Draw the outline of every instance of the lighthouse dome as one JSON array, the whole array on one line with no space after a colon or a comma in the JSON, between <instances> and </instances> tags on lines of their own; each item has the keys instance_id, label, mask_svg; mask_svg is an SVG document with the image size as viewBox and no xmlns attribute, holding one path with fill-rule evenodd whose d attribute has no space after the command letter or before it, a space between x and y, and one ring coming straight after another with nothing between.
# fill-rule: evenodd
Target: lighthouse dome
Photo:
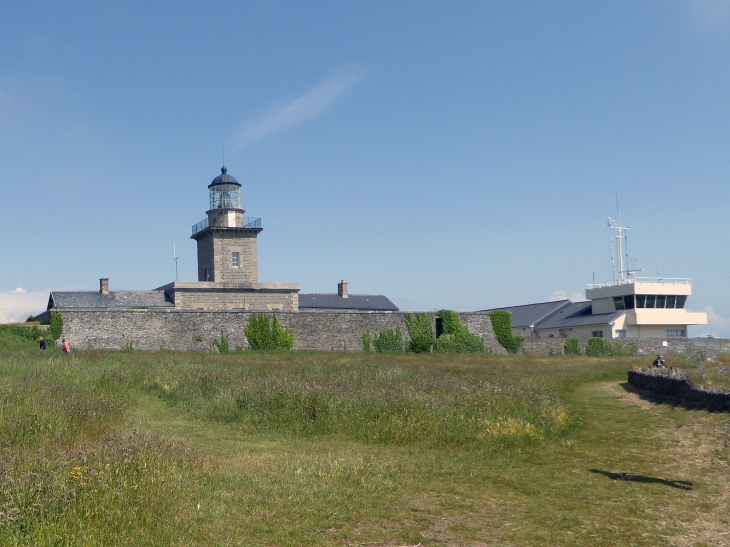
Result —
<instances>
[{"instance_id":1,"label":"lighthouse dome","mask_svg":"<svg viewBox=\"0 0 730 547\"><path fill-rule=\"evenodd\" d=\"M233 184L241 186L236 179L232 176L227 174L227 169L224 165L221 169L221 174L214 178L209 187L209 188L216 185L229 184Z\"/></svg>"}]
</instances>

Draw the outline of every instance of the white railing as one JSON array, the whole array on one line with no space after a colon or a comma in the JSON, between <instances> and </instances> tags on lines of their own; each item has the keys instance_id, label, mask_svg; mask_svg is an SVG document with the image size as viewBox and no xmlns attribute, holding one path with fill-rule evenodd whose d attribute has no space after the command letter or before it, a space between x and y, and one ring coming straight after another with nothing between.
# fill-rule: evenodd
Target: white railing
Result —
<instances>
[{"instance_id":1,"label":"white railing","mask_svg":"<svg viewBox=\"0 0 730 547\"><path fill-rule=\"evenodd\" d=\"M627 284L642 283L682 284L683 285L691 284L691 278L672 278L650 277L633 277L619 281L612 281L604 283L587 284L586 289L595 289L619 286Z\"/></svg>"}]
</instances>

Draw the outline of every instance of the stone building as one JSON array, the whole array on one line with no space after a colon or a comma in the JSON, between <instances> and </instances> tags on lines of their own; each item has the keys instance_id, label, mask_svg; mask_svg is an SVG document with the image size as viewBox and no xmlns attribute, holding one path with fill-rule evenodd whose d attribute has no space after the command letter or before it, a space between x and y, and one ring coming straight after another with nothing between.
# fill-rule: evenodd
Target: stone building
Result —
<instances>
[{"instance_id":1,"label":"stone building","mask_svg":"<svg viewBox=\"0 0 730 547\"><path fill-rule=\"evenodd\" d=\"M152 290L110 291L108 278L101 278L99 291L51 291L46 314L39 314L39 320L49 320L51 310L74 309L99 310L147 309L164 310L296 312L300 309L314 311L332 310L347 311L398 311L397 307L384 295L350 295L344 279L338 286L338 294L301 294L297 283L258 282L258 236L263 230L261 218L245 217L245 210L241 208L241 183L228 174L225 165L208 186L209 202L206 218L193 226L191 238L197 242L197 282L173 282Z\"/></svg>"}]
</instances>

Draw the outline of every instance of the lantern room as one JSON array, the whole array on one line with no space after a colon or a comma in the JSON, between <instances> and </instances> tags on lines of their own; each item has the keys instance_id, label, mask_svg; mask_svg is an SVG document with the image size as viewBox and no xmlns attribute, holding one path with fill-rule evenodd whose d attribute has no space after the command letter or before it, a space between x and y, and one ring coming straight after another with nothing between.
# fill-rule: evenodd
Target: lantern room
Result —
<instances>
[{"instance_id":1,"label":"lantern room","mask_svg":"<svg viewBox=\"0 0 730 547\"><path fill-rule=\"evenodd\" d=\"M230 208L237 209L241 209L241 198L240 194L241 184L233 177L227 174L227 170L224 165L221 169L221 174L214 179L209 186L210 210L217 209L226 209Z\"/></svg>"}]
</instances>

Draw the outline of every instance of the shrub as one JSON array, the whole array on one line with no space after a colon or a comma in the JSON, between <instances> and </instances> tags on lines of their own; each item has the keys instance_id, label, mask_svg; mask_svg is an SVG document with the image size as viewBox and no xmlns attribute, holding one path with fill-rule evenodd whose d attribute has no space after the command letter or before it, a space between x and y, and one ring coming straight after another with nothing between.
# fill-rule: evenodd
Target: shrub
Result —
<instances>
[{"instance_id":1,"label":"shrub","mask_svg":"<svg viewBox=\"0 0 730 547\"><path fill-rule=\"evenodd\" d=\"M402 333L399 327L394 330L386 330L381 332L379 337L374 340L373 345L378 353L393 352L404 352L404 343Z\"/></svg>"},{"instance_id":2,"label":"shrub","mask_svg":"<svg viewBox=\"0 0 730 547\"><path fill-rule=\"evenodd\" d=\"M371 339L371 335L369 331L366 331L366 332L362 334L363 352L368 353L372 352Z\"/></svg>"},{"instance_id":3,"label":"shrub","mask_svg":"<svg viewBox=\"0 0 730 547\"><path fill-rule=\"evenodd\" d=\"M33 315L29 315L26 320L26 322L31 322L35 321L35 317Z\"/></svg>"},{"instance_id":4,"label":"shrub","mask_svg":"<svg viewBox=\"0 0 730 547\"><path fill-rule=\"evenodd\" d=\"M564 351L565 355L580 355L579 340L574 337L573 338L569 338L566 342L564 347Z\"/></svg>"},{"instance_id":5,"label":"shrub","mask_svg":"<svg viewBox=\"0 0 730 547\"><path fill-rule=\"evenodd\" d=\"M517 353L521 346L523 338L512 334L511 325L511 313L497 309L497 311L493 311L489 314L495 335L499 343L510 353Z\"/></svg>"},{"instance_id":6,"label":"shrub","mask_svg":"<svg viewBox=\"0 0 730 547\"><path fill-rule=\"evenodd\" d=\"M292 349L295 337L294 332L291 328L283 329L276 315L274 315L273 325L270 324L268 316L264 314L254 314L250 319L248 325L245 327L244 332L248 341L250 348L256 350L285 349Z\"/></svg>"},{"instance_id":7,"label":"shrub","mask_svg":"<svg viewBox=\"0 0 730 547\"><path fill-rule=\"evenodd\" d=\"M211 349L216 348L220 354L229 353L229 338L227 334L221 331L221 335L220 340L214 339L211 343Z\"/></svg>"},{"instance_id":8,"label":"shrub","mask_svg":"<svg viewBox=\"0 0 730 547\"><path fill-rule=\"evenodd\" d=\"M63 330L63 318L60 312L52 312L49 327L46 332L48 339L54 342L61 338Z\"/></svg>"},{"instance_id":9,"label":"shrub","mask_svg":"<svg viewBox=\"0 0 730 547\"><path fill-rule=\"evenodd\" d=\"M271 337L272 341L273 349L283 349L292 350L294 343L294 331L290 328L283 329L280 323L277 315L274 315L272 327L272 333Z\"/></svg>"},{"instance_id":10,"label":"shrub","mask_svg":"<svg viewBox=\"0 0 730 547\"><path fill-rule=\"evenodd\" d=\"M454 335L452 334L443 334L437 339L434 345L434 351L441 353L480 353L484 352L484 341L477 336L471 333L466 332Z\"/></svg>"},{"instance_id":11,"label":"shrub","mask_svg":"<svg viewBox=\"0 0 730 547\"><path fill-rule=\"evenodd\" d=\"M594 337L590 337L588 341L585 352L586 355L595 357L606 353L606 345L602 338Z\"/></svg>"},{"instance_id":12,"label":"shrub","mask_svg":"<svg viewBox=\"0 0 730 547\"><path fill-rule=\"evenodd\" d=\"M638 350L637 345L635 341L631 341L625 344L619 341L617 341L612 344L604 341L603 349L603 353L610 356L623 356L636 355Z\"/></svg>"}]
</instances>

